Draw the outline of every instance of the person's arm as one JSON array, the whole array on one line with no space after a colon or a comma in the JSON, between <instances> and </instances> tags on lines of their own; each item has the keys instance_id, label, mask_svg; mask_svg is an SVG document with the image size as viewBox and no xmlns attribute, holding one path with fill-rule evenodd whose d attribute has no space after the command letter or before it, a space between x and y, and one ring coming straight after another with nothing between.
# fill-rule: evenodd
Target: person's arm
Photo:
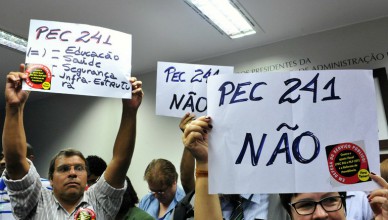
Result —
<instances>
[{"instance_id":1,"label":"person's arm","mask_svg":"<svg viewBox=\"0 0 388 220\"><path fill-rule=\"evenodd\" d=\"M372 191L370 195L368 196L369 202L374 213L375 218L373 219L378 220L384 220L388 219L388 183L381 177L377 175L371 174L369 176L383 188Z\"/></svg>"},{"instance_id":2,"label":"person's arm","mask_svg":"<svg viewBox=\"0 0 388 220\"><path fill-rule=\"evenodd\" d=\"M6 88L5 89L6 110L3 133L2 139L4 156L6 163L6 167L8 178L15 180L20 179L26 175L30 166L26 159L27 145L23 121L23 113L24 107L30 92L22 90L22 80L28 77L24 73L24 65L20 64L20 72L10 72L7 76Z\"/></svg>"},{"instance_id":3,"label":"person's arm","mask_svg":"<svg viewBox=\"0 0 388 220\"><path fill-rule=\"evenodd\" d=\"M186 194L194 190L195 186L195 179L194 174L195 164L195 160L191 154L187 149L184 149L180 165L180 177L182 185L183 188Z\"/></svg>"},{"instance_id":4,"label":"person's arm","mask_svg":"<svg viewBox=\"0 0 388 220\"><path fill-rule=\"evenodd\" d=\"M194 170L195 168L195 160L190 151L185 148L182 155L180 166L180 177L182 185L186 194L194 190L195 186ZM188 124L195 118L195 114L186 113L181 120L179 126L180 129L183 133Z\"/></svg>"},{"instance_id":5,"label":"person's arm","mask_svg":"<svg viewBox=\"0 0 388 220\"><path fill-rule=\"evenodd\" d=\"M142 82L136 80L133 76L130 80L132 84L132 99L122 99L123 106L121 122L117 136L114 144L113 153L113 157L108 165L104 175L105 180L114 188L122 188L124 185L126 173L127 173L132 157L134 151L136 135L136 121L137 111L142 101L143 95L142 86Z\"/></svg>"},{"instance_id":6,"label":"person's arm","mask_svg":"<svg viewBox=\"0 0 388 220\"><path fill-rule=\"evenodd\" d=\"M189 124L186 128L184 132L183 138L183 142L186 149L188 149L196 160L197 174L199 170L202 175L197 175L195 186L195 192L194 215L196 220L211 219L218 220L222 220L222 214L220 202L219 198L217 194L212 194L212 195L208 193L208 179L207 175L208 165L208 134L211 129L210 121L210 117L200 117Z\"/></svg>"}]
</instances>

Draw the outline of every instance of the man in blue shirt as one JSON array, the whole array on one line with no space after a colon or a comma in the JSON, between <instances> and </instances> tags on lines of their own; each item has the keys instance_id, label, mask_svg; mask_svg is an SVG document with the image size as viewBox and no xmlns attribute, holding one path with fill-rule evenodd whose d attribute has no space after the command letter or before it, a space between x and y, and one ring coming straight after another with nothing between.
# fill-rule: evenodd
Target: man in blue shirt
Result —
<instances>
[{"instance_id":1,"label":"man in blue shirt","mask_svg":"<svg viewBox=\"0 0 388 220\"><path fill-rule=\"evenodd\" d=\"M163 220L167 220L171 218L172 211L173 211L176 205L185 195L185 193L181 187L177 186L177 181L178 175L176 171L175 167L170 161L163 159L154 159L147 167L145 171L144 178L147 182L151 192L142 198L139 205L139 208L147 212L156 219Z\"/></svg>"}]
</instances>

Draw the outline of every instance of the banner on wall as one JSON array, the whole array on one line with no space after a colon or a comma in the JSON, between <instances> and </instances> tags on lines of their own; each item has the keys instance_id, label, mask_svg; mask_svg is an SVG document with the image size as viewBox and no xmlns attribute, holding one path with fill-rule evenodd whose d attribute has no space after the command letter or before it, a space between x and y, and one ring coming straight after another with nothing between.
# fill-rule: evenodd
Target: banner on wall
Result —
<instances>
[{"instance_id":1,"label":"banner on wall","mask_svg":"<svg viewBox=\"0 0 388 220\"><path fill-rule=\"evenodd\" d=\"M330 71L299 71L272 73L223 75L209 78L207 89L208 99L208 114L212 119L213 128L210 134L209 147L209 193L241 194L246 193L281 193L304 192L322 192L355 190L368 191L378 187L369 177L370 172L379 173L379 152L375 92L372 72L368 70L334 70Z\"/></svg>"},{"instance_id":2,"label":"banner on wall","mask_svg":"<svg viewBox=\"0 0 388 220\"><path fill-rule=\"evenodd\" d=\"M156 107L156 114L161 115L181 118L187 112L193 113L197 116L205 115L207 111L207 103L206 86L209 77L216 75L229 74L233 74L234 67L193 64L178 63L162 62L158 62L157 69Z\"/></svg>"},{"instance_id":3,"label":"banner on wall","mask_svg":"<svg viewBox=\"0 0 388 220\"><path fill-rule=\"evenodd\" d=\"M26 72L28 76L26 81L23 85L23 89L33 91L84 95L120 98L131 98L132 91L130 82L131 72L132 40L131 35L108 29L89 25L50 21L36 20L31 20L26 55Z\"/></svg>"}]
</instances>

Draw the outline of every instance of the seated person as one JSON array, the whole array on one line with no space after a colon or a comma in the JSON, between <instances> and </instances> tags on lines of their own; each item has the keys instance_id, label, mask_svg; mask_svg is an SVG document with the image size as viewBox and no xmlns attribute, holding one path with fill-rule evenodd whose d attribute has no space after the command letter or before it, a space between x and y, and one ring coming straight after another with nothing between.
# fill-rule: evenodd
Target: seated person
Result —
<instances>
[{"instance_id":1,"label":"seated person","mask_svg":"<svg viewBox=\"0 0 388 220\"><path fill-rule=\"evenodd\" d=\"M166 220L171 218L171 215L176 205L185 195L185 193L183 189L177 185L177 181L178 175L176 171L175 167L170 161L163 159L155 159L150 162L145 171L144 178L147 182L149 188L151 192L143 197L140 202L139 207L140 208L148 213L155 218L161 220L165 219Z\"/></svg>"}]
</instances>

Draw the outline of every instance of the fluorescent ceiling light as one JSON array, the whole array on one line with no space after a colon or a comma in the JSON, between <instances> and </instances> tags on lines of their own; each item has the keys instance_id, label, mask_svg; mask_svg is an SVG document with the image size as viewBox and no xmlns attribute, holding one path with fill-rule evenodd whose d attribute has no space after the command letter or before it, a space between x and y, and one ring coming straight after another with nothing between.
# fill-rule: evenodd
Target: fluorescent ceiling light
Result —
<instances>
[{"instance_id":1,"label":"fluorescent ceiling light","mask_svg":"<svg viewBox=\"0 0 388 220\"><path fill-rule=\"evenodd\" d=\"M20 51L24 53L26 52L27 44L27 40L0 29L0 45L6 46L6 47Z\"/></svg>"},{"instance_id":2,"label":"fluorescent ceiling light","mask_svg":"<svg viewBox=\"0 0 388 220\"><path fill-rule=\"evenodd\" d=\"M257 26L254 21L237 1L238 0L184 0L185 2L220 32L227 35L231 38L237 38L249 35L256 33L255 26Z\"/></svg>"}]
</instances>

